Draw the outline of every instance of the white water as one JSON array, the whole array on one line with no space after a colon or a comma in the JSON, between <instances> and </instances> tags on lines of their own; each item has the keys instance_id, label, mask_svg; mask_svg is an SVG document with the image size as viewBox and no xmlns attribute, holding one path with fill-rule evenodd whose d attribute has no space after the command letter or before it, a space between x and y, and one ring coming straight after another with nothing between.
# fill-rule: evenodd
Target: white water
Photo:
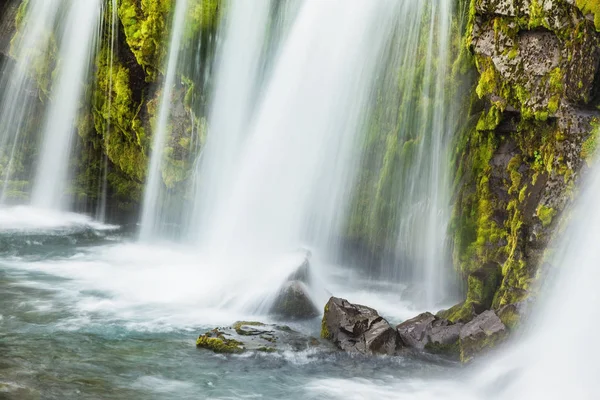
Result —
<instances>
[{"instance_id":1,"label":"white water","mask_svg":"<svg viewBox=\"0 0 600 400\"><path fill-rule=\"evenodd\" d=\"M148 178L145 188L142 211L140 238L147 241L161 229L161 209L160 198L162 191L162 173L161 168L164 152L165 141L168 135L173 86L175 82L182 38L184 31L188 0L177 0L174 14L167 66L161 97L158 119L154 131L152 151L148 173Z\"/></svg>"},{"instance_id":2,"label":"white water","mask_svg":"<svg viewBox=\"0 0 600 400\"><path fill-rule=\"evenodd\" d=\"M258 99L256 89L259 85L259 69L261 63L270 8L272 4L270 0L250 1L232 1L222 29L223 43L218 51L216 63L217 75L209 122L209 134L194 176L196 194L192 212L192 223L188 228L190 238L203 240L198 229L209 223L212 212L227 195L225 191L239 165L240 152L244 142L249 134L248 130L252 112Z\"/></svg>"},{"instance_id":3,"label":"white water","mask_svg":"<svg viewBox=\"0 0 600 400\"><path fill-rule=\"evenodd\" d=\"M71 3L64 24L64 29L60 38L58 73L52 87L50 105L45 117L45 124L42 134L42 144L39 148L40 153L32 196L31 203L37 207L59 210L69 206L69 197L66 193L69 174L69 164L71 149L78 113L84 93L84 86L92 66L101 17L102 5L100 0L78 0Z\"/></svg>"},{"instance_id":4,"label":"white water","mask_svg":"<svg viewBox=\"0 0 600 400\"><path fill-rule=\"evenodd\" d=\"M28 129L28 121L35 110L36 95L35 84L30 78L34 72L34 65L44 65L48 63L47 54L44 50L49 44L50 33L62 0L31 0L28 8L26 17L22 23L21 33L13 39L11 52L15 58L15 62L7 65L0 83L1 92L0 99L0 178L3 182L0 194L0 204L4 204L7 200L9 185L15 174L15 153L22 144L22 133ZM26 178L21 175L20 179Z\"/></svg>"},{"instance_id":5,"label":"white water","mask_svg":"<svg viewBox=\"0 0 600 400\"><path fill-rule=\"evenodd\" d=\"M277 290L278 284L287 274L277 260L284 254L308 243L313 248L326 245L338 226L344 209L353 172L353 151L362 126L362 113L371 94L372 77L381 58L382 45L390 31L397 6L396 2L347 1L303 2L275 63L273 70L250 120L242 124L238 121L228 122L233 129L222 133L232 136L220 139L221 149L207 147L204 157L218 161L218 154L238 153L233 165L226 170L226 179L220 177L220 163L201 165L209 171L217 171L216 180L219 186L212 207L200 210L200 217L193 226L199 233L199 244L207 264L229 269L232 276L274 281L272 285L262 283L253 295L259 297ZM245 126L244 139L234 136ZM236 116L244 118L247 111L241 110ZM198 190L197 196L208 196L203 190ZM228 108L213 114L233 112ZM220 152L215 156L208 154L211 150Z\"/></svg>"}]
</instances>

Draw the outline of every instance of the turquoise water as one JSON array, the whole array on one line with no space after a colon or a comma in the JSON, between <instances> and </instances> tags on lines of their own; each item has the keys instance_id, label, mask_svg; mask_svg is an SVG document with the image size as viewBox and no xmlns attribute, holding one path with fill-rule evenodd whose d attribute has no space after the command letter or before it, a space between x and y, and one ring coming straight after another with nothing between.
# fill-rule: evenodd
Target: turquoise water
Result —
<instances>
[{"instance_id":1,"label":"turquoise water","mask_svg":"<svg viewBox=\"0 0 600 400\"><path fill-rule=\"evenodd\" d=\"M204 310L187 292L194 285L174 291L186 278L177 277L181 272L174 267L152 272L129 271L123 266L110 264L129 259L139 248L121 247L131 239L127 233L86 229L30 233L10 232L0 235L0 398L15 399L227 399L250 398L273 399L324 399L403 398L437 398L440 392L428 390L428 381L445 382L452 386L459 386L465 371L454 363L410 354L400 357L364 357L347 355L324 347L298 352L286 351L272 354L254 353L226 356L195 348L195 337L218 322L232 323L243 315L230 315L223 309ZM318 335L319 319L291 326L308 335ZM152 276L166 275L153 286Z\"/></svg>"}]
</instances>

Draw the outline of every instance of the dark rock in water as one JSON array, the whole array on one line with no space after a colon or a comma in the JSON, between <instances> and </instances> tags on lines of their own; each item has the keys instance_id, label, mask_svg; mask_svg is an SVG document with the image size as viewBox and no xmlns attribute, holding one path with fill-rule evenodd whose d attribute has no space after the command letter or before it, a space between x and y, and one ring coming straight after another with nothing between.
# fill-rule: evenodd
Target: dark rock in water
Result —
<instances>
[{"instance_id":1,"label":"dark rock in water","mask_svg":"<svg viewBox=\"0 0 600 400\"><path fill-rule=\"evenodd\" d=\"M382 354L393 355L401 346L401 341L397 331L373 309L365 306L352 304L344 299L331 297L326 306L322 322L321 336L332 341L336 346L345 351L366 354Z\"/></svg>"},{"instance_id":2,"label":"dark rock in water","mask_svg":"<svg viewBox=\"0 0 600 400\"><path fill-rule=\"evenodd\" d=\"M286 350L299 351L309 348L324 345L319 339L301 334L286 326L264 324L260 322L250 321L240 321L235 323L230 327L220 328L216 328L199 336L196 343L197 347L214 351L216 353L240 353L248 351L267 352L273 352Z\"/></svg>"},{"instance_id":3,"label":"dark rock in water","mask_svg":"<svg viewBox=\"0 0 600 400\"><path fill-rule=\"evenodd\" d=\"M458 356L458 348L459 334L463 326L461 323L453 324L447 320L437 317L430 313L426 312L404 322L397 326L397 329L402 341L406 346L420 350L426 350L433 353Z\"/></svg>"},{"instance_id":4,"label":"dark rock in water","mask_svg":"<svg viewBox=\"0 0 600 400\"><path fill-rule=\"evenodd\" d=\"M470 361L475 355L491 348L504 340L508 335L508 330L493 310L487 310L463 326L460 332L460 339L459 341L461 361L466 362Z\"/></svg>"},{"instance_id":5,"label":"dark rock in water","mask_svg":"<svg viewBox=\"0 0 600 400\"><path fill-rule=\"evenodd\" d=\"M312 302L308 287L311 283L310 258L311 254L307 249L300 265L286 280L280 289L274 302L269 312L280 318L293 320L314 318L320 315L320 309Z\"/></svg>"},{"instance_id":6,"label":"dark rock in water","mask_svg":"<svg viewBox=\"0 0 600 400\"><path fill-rule=\"evenodd\" d=\"M293 281L291 282L287 282L280 291L270 311L270 313L282 318L291 319L307 319L314 318L320 315L320 311L314 304L310 297L307 286L302 281Z\"/></svg>"}]
</instances>

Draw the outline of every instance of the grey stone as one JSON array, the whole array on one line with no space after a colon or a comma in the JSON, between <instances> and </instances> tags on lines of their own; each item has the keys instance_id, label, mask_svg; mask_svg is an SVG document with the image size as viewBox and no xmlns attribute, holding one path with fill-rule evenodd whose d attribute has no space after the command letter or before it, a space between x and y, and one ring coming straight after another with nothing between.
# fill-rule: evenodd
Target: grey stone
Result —
<instances>
[{"instance_id":1,"label":"grey stone","mask_svg":"<svg viewBox=\"0 0 600 400\"><path fill-rule=\"evenodd\" d=\"M397 332L392 326L373 309L365 306L353 304L344 299L331 297L326 306L322 324L322 337L329 339L339 348L345 351L364 354L382 354L393 355L401 346L401 341Z\"/></svg>"},{"instance_id":2,"label":"grey stone","mask_svg":"<svg viewBox=\"0 0 600 400\"><path fill-rule=\"evenodd\" d=\"M491 310L485 311L463 326L460 332L459 339L461 361L466 362L470 360L476 355L494 347L505 339L508 335L508 330L497 315Z\"/></svg>"}]
</instances>

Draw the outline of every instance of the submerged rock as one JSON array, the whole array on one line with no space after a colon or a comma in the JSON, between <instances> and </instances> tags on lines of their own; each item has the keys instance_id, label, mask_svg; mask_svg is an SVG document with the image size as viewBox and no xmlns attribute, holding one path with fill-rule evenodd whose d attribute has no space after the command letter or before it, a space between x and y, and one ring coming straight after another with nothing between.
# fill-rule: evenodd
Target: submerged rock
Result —
<instances>
[{"instance_id":1,"label":"submerged rock","mask_svg":"<svg viewBox=\"0 0 600 400\"><path fill-rule=\"evenodd\" d=\"M494 347L505 339L508 335L508 330L493 310L486 310L471 321L464 325L460 332L460 338L459 342L460 352L460 357L462 362L468 362L477 354Z\"/></svg>"},{"instance_id":2,"label":"submerged rock","mask_svg":"<svg viewBox=\"0 0 600 400\"><path fill-rule=\"evenodd\" d=\"M426 312L417 316L398 325L397 329L401 339L406 346L420 350L426 350L433 353L458 356L459 352L458 341L459 343L459 335L463 325L462 323L453 324L449 321L442 318L437 317L430 313Z\"/></svg>"},{"instance_id":3,"label":"submerged rock","mask_svg":"<svg viewBox=\"0 0 600 400\"><path fill-rule=\"evenodd\" d=\"M344 299L331 297L326 306L322 322L321 337L331 340L337 347L345 351L366 354L382 354L393 355L402 345L398 332L383 318L373 309L365 306L353 304Z\"/></svg>"},{"instance_id":4,"label":"submerged rock","mask_svg":"<svg viewBox=\"0 0 600 400\"><path fill-rule=\"evenodd\" d=\"M281 289L270 311L273 314L279 317L290 319L308 319L316 317L320 315L320 311L314 304L309 295L308 287L302 281L293 281L291 282L287 282Z\"/></svg>"},{"instance_id":5,"label":"submerged rock","mask_svg":"<svg viewBox=\"0 0 600 400\"><path fill-rule=\"evenodd\" d=\"M196 343L196 347L211 350L216 353L224 353L228 354L242 353L247 351L272 352L287 350L300 351L323 344L316 338L299 333L286 326L264 324L264 323L253 321L239 321L228 327L216 328L205 333L199 336Z\"/></svg>"}]
</instances>

